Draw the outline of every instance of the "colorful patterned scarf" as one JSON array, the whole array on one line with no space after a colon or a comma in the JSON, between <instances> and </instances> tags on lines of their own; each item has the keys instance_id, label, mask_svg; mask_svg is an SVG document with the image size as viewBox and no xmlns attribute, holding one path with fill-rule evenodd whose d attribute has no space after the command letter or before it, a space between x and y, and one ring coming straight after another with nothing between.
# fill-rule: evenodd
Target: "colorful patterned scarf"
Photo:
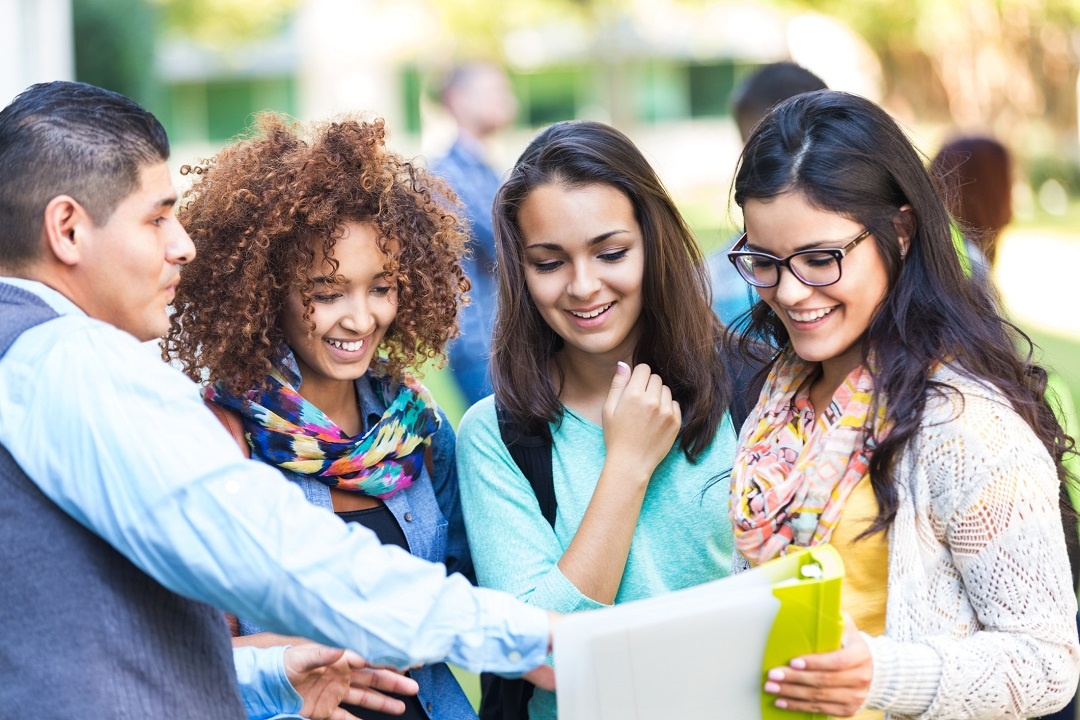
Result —
<instances>
[{"instance_id":1,"label":"colorful patterned scarf","mask_svg":"<svg viewBox=\"0 0 1080 720\"><path fill-rule=\"evenodd\" d=\"M859 481L866 477L875 444L885 437L884 406L880 404L871 423L875 390L870 372L861 366L850 373L835 393L820 422L816 422L814 410L809 401L809 389L818 364L804 362L789 348L772 368L758 402L743 427L733 467L730 512L737 548L754 565L786 553L789 546L806 547L828 542L839 521L846 500Z\"/></svg>"},{"instance_id":2,"label":"colorful patterned scarf","mask_svg":"<svg viewBox=\"0 0 1080 720\"><path fill-rule=\"evenodd\" d=\"M419 475L424 464L424 453L440 423L435 403L426 389L409 374L401 380L387 376L384 362L374 361L368 372L375 380L374 387L387 408L381 419L366 433L351 438L297 391L301 378L290 353L275 365L269 377L271 388L266 391L250 391L242 397L234 396L215 386L205 388L205 398L241 414L246 435L254 456L267 463L321 481L332 487L384 499L411 485Z\"/></svg>"}]
</instances>

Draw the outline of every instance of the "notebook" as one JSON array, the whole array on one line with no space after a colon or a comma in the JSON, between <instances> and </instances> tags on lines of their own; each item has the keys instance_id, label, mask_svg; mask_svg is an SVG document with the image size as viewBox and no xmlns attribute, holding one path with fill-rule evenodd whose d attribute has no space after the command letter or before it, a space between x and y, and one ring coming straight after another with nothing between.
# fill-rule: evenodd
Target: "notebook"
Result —
<instances>
[{"instance_id":1,"label":"notebook","mask_svg":"<svg viewBox=\"0 0 1080 720\"><path fill-rule=\"evenodd\" d=\"M735 576L652 598L565 617L555 628L554 654L559 720L714 720L719 717L771 720L823 720L824 716L780 710L773 706L773 697L762 692L766 672L800 655L839 649L843 625L839 607L843 565L838 553L828 544L781 557Z\"/></svg>"}]
</instances>

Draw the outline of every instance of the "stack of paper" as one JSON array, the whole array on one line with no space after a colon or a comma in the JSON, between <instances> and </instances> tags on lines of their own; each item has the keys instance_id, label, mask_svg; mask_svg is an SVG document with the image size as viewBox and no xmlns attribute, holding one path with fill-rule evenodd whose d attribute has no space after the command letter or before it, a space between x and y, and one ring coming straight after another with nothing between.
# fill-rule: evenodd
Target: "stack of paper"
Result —
<instances>
[{"instance_id":1,"label":"stack of paper","mask_svg":"<svg viewBox=\"0 0 1080 720\"><path fill-rule=\"evenodd\" d=\"M771 696L763 695L764 673L801 655L838 649L841 635L840 590L844 567L835 549L826 545L786 556L730 578L648 599L566 617L555 629L555 659L559 720L714 720L718 718L797 720L816 716L777 710Z\"/></svg>"}]
</instances>

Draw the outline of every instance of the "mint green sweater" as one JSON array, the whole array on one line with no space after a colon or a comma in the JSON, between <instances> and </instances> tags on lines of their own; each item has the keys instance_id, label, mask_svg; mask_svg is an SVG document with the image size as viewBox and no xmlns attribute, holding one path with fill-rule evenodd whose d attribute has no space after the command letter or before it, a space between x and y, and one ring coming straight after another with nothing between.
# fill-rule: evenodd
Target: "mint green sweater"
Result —
<instances>
[{"instance_id":1,"label":"mint green sweater","mask_svg":"<svg viewBox=\"0 0 1080 720\"><path fill-rule=\"evenodd\" d=\"M507 591L530 604L561 613L599 608L603 605L583 595L559 570L557 563L569 545L583 517L604 464L605 452L602 428L568 411L558 429L553 426L553 478L558 507L554 531L542 516L536 498L502 442L492 396L474 405L462 419L458 433L457 457L462 508L477 579L481 586ZM727 576L731 568L733 545L728 513L729 474L737 438L726 415L710 447L691 465L677 445L656 468L645 495L616 603L648 597ZM554 693L537 691L530 705L531 720L556 718Z\"/></svg>"}]
</instances>

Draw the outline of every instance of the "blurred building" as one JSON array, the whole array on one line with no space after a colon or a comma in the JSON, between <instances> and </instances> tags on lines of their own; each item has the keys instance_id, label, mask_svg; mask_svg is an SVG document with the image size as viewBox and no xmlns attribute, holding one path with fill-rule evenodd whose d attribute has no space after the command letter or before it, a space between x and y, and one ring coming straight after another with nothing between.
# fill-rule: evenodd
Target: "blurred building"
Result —
<instances>
[{"instance_id":1,"label":"blurred building","mask_svg":"<svg viewBox=\"0 0 1080 720\"><path fill-rule=\"evenodd\" d=\"M0 0L0 107L6 106L17 94L30 85L38 82L61 79L70 80L74 78L74 58L70 0Z\"/></svg>"}]
</instances>

